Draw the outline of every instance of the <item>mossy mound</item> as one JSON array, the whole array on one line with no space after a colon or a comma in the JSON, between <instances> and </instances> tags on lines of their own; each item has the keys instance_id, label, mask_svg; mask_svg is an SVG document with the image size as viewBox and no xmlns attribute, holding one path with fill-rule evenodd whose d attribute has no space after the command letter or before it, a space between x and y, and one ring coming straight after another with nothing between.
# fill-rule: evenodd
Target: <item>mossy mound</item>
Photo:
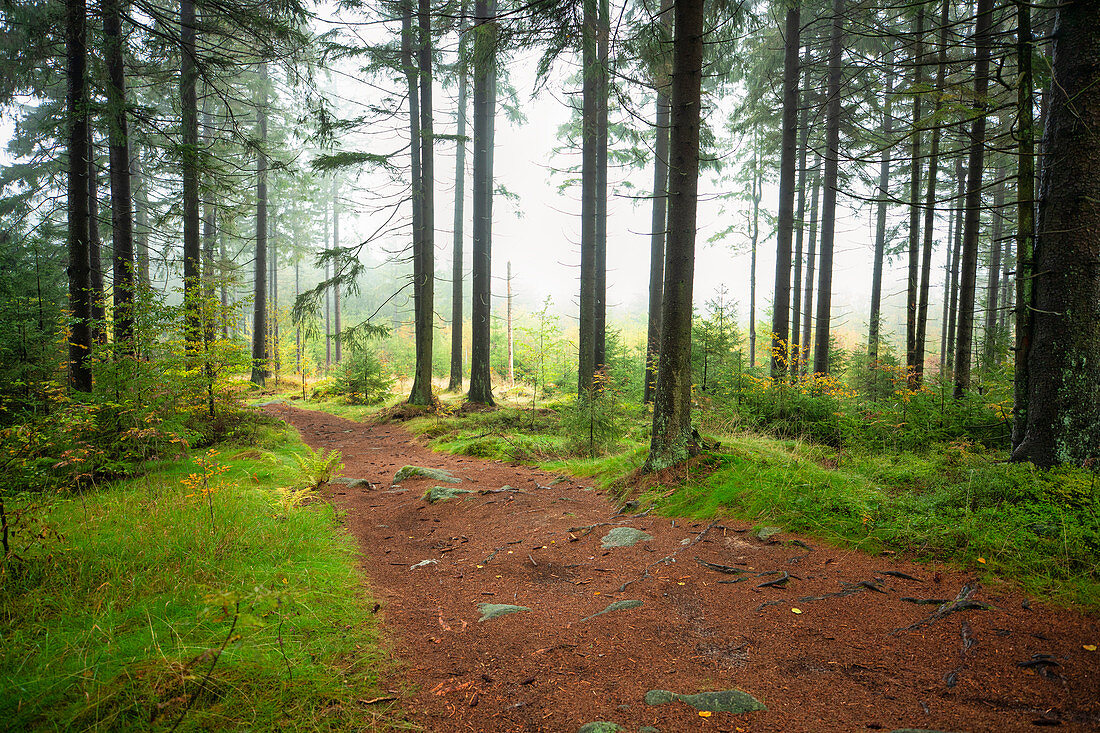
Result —
<instances>
[{"instance_id":1,"label":"mossy mound","mask_svg":"<svg viewBox=\"0 0 1100 733\"><path fill-rule=\"evenodd\" d=\"M482 613L479 623L494 619L509 614L520 612L531 611L529 607L507 604L500 604L478 603L478 611Z\"/></svg>"},{"instance_id":2,"label":"mossy mound","mask_svg":"<svg viewBox=\"0 0 1100 733\"><path fill-rule=\"evenodd\" d=\"M601 545L604 549L619 547L627 547L635 545L639 542L653 540L652 536L645 532L631 527L614 527L602 538Z\"/></svg>"},{"instance_id":3,"label":"mossy mound","mask_svg":"<svg viewBox=\"0 0 1100 733\"><path fill-rule=\"evenodd\" d=\"M645 702L650 705L659 705L678 700L700 711L719 712L725 712L737 714L763 710L768 708L751 695L739 690L730 690L710 692L705 692L689 695L675 693L665 690L650 690L645 697Z\"/></svg>"},{"instance_id":4,"label":"mossy mound","mask_svg":"<svg viewBox=\"0 0 1100 733\"><path fill-rule=\"evenodd\" d=\"M406 465L397 471L392 482L397 483L405 479L426 478L447 483L461 483L462 479L455 476L450 472L444 469L431 468Z\"/></svg>"},{"instance_id":5,"label":"mossy mound","mask_svg":"<svg viewBox=\"0 0 1100 733\"><path fill-rule=\"evenodd\" d=\"M423 498L432 504L461 496L461 495L474 493L469 490L453 487L434 486L424 493Z\"/></svg>"}]
</instances>

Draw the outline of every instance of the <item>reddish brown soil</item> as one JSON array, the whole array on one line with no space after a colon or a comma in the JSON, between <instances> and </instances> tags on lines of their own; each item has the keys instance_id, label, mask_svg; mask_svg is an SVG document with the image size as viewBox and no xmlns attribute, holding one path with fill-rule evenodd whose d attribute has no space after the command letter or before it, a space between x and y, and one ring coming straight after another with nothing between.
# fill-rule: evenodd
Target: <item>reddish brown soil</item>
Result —
<instances>
[{"instance_id":1,"label":"reddish brown soil","mask_svg":"<svg viewBox=\"0 0 1100 733\"><path fill-rule=\"evenodd\" d=\"M937 607L903 602L902 597L953 598L974 577L830 546L815 539L782 534L770 542L759 541L744 523L726 519L715 525L660 517L620 518L606 496L571 479L545 489L554 476L528 467L432 453L396 424L366 425L278 404L267 409L295 426L314 448L339 449L349 476L377 483L375 489L354 491L334 484L334 497L348 511L346 526L362 547L362 568L383 607L385 629L403 669L393 686L414 690L402 701L411 718L430 731L575 731L587 721L615 721L630 731L652 724L664 731L847 731L922 728L952 731L1012 731L1059 724L1066 731L1100 730L1100 653L1082 648L1100 642L1098 619L1045 606L1004 588L982 587L974 597L994 608L953 613L915 630L897 631L931 615ZM682 702L650 707L642 699L653 688L689 693L737 687L765 702L768 711L703 717ZM478 494L429 506L420 496L437 481L407 479L393 494L392 477L405 464L447 468L462 478L465 489L522 488L523 493ZM756 587L775 575L724 584L734 577L700 566L696 559L757 571L780 570L792 575L785 587ZM645 530L655 538L633 547L601 550L601 536L618 524ZM479 624L477 604L515 603L532 609ZM850 596L805 600L877 578L881 593L865 587ZM581 620L624 598L645 601L637 608ZM1037 654L1047 654L1057 666L1019 667ZM603 523L587 533L569 528ZM906 573L920 580L890 576L887 571ZM438 564L410 569L427 558ZM675 562L653 565L672 554ZM798 538L813 549L790 544Z\"/></svg>"}]
</instances>

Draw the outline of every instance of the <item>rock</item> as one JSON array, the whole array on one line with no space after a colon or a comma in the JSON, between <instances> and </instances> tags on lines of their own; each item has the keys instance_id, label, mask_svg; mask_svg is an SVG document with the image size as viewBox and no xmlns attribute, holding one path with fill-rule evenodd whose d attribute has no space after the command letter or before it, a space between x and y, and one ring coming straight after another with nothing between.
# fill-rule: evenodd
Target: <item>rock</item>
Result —
<instances>
[{"instance_id":1,"label":"rock","mask_svg":"<svg viewBox=\"0 0 1100 733\"><path fill-rule=\"evenodd\" d=\"M468 490L454 487L435 486L430 489L424 494L423 498L432 504L460 496L464 494L469 494L474 493Z\"/></svg>"},{"instance_id":2,"label":"rock","mask_svg":"<svg viewBox=\"0 0 1100 733\"><path fill-rule=\"evenodd\" d=\"M638 733L660 733L660 729L655 726L643 726L639 729Z\"/></svg>"},{"instance_id":3,"label":"rock","mask_svg":"<svg viewBox=\"0 0 1100 733\"><path fill-rule=\"evenodd\" d=\"M773 536L782 532L782 528L766 526L757 528L753 531L752 536L759 540L764 541L770 540Z\"/></svg>"},{"instance_id":4,"label":"rock","mask_svg":"<svg viewBox=\"0 0 1100 733\"><path fill-rule=\"evenodd\" d=\"M410 567L410 570L428 566L431 565L438 564L438 561L434 559L426 559L415 564Z\"/></svg>"},{"instance_id":5,"label":"rock","mask_svg":"<svg viewBox=\"0 0 1100 733\"><path fill-rule=\"evenodd\" d=\"M405 479L414 478L427 478L448 483L461 483L461 479L455 476L448 470L406 465L397 471L392 482L396 484Z\"/></svg>"},{"instance_id":6,"label":"rock","mask_svg":"<svg viewBox=\"0 0 1100 733\"><path fill-rule=\"evenodd\" d=\"M367 490L371 490L373 486L368 480L359 478L343 477L338 477L330 480L329 484L343 485L352 489Z\"/></svg>"},{"instance_id":7,"label":"rock","mask_svg":"<svg viewBox=\"0 0 1100 733\"><path fill-rule=\"evenodd\" d=\"M678 700L700 711L725 712L737 714L768 709L761 703L749 694L739 690L730 690L710 692L705 692L689 695L674 693L664 690L650 690L645 697L645 702L650 705L659 705Z\"/></svg>"},{"instance_id":8,"label":"rock","mask_svg":"<svg viewBox=\"0 0 1100 733\"><path fill-rule=\"evenodd\" d=\"M582 622L589 620L602 615L614 612L638 607L644 604L642 600L620 600L612 603L604 609L583 619Z\"/></svg>"},{"instance_id":9,"label":"rock","mask_svg":"<svg viewBox=\"0 0 1100 733\"><path fill-rule=\"evenodd\" d=\"M482 613L479 623L494 619L498 617L518 612L530 611L530 608L522 606L507 604L500 604L478 603L478 611Z\"/></svg>"},{"instance_id":10,"label":"rock","mask_svg":"<svg viewBox=\"0 0 1100 733\"><path fill-rule=\"evenodd\" d=\"M579 728L578 733L618 733L627 730L616 723L604 721L595 721L583 725Z\"/></svg>"},{"instance_id":11,"label":"rock","mask_svg":"<svg viewBox=\"0 0 1100 733\"><path fill-rule=\"evenodd\" d=\"M604 548L625 547L633 546L639 542L653 540L652 536L640 530L629 527L616 527L612 529L603 537L601 546Z\"/></svg>"}]
</instances>

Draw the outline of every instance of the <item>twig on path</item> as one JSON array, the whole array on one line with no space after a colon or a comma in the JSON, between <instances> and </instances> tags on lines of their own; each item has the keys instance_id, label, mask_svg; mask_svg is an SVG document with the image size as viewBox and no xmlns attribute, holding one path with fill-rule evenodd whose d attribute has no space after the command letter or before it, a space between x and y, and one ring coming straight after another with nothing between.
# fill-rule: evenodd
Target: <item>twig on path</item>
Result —
<instances>
[{"instance_id":1,"label":"twig on path","mask_svg":"<svg viewBox=\"0 0 1100 733\"><path fill-rule=\"evenodd\" d=\"M961 589L955 599L942 605L928 617L905 627L892 630L891 635L895 636L903 632L918 629L932 624L937 620L945 617L951 613L968 610L990 610L993 606L970 599L978 589L978 585L965 584Z\"/></svg>"},{"instance_id":2,"label":"twig on path","mask_svg":"<svg viewBox=\"0 0 1100 733\"><path fill-rule=\"evenodd\" d=\"M482 565L488 564L500 551L504 549L504 547L495 548L491 554L481 562Z\"/></svg>"},{"instance_id":3,"label":"twig on path","mask_svg":"<svg viewBox=\"0 0 1100 733\"><path fill-rule=\"evenodd\" d=\"M790 574L785 571L782 572L782 577L769 581L764 582L756 586L757 588L772 587L785 587L785 585L791 578Z\"/></svg>"},{"instance_id":4,"label":"twig on path","mask_svg":"<svg viewBox=\"0 0 1100 733\"><path fill-rule=\"evenodd\" d=\"M618 589L617 593L623 593L629 585L649 577L649 570L657 565L675 562L676 556L683 550L696 544L717 524L717 520L712 522L690 542L686 545L683 545L672 554L650 564L645 568L640 576L626 582Z\"/></svg>"},{"instance_id":5,"label":"twig on path","mask_svg":"<svg viewBox=\"0 0 1100 733\"><path fill-rule=\"evenodd\" d=\"M804 596L797 599L793 602L802 603L812 602L834 598L846 597L863 591L869 589L879 592L884 592L872 581L862 581L857 583L842 583L843 587L840 591L817 596ZM770 606L782 605L791 602L789 599L778 599L764 602L754 610L759 611ZM722 582L732 582L730 581L719 581Z\"/></svg>"},{"instance_id":6,"label":"twig on path","mask_svg":"<svg viewBox=\"0 0 1100 733\"><path fill-rule=\"evenodd\" d=\"M750 573L751 571L739 568L707 562L696 556L695 560L704 567L721 573L730 574L741 574Z\"/></svg>"}]
</instances>

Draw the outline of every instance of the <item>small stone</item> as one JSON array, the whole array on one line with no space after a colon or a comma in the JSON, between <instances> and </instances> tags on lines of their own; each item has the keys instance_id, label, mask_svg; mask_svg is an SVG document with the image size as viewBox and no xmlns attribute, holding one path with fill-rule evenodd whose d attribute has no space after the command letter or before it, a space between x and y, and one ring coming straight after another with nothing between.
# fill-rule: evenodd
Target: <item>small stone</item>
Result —
<instances>
[{"instance_id":1,"label":"small stone","mask_svg":"<svg viewBox=\"0 0 1100 733\"><path fill-rule=\"evenodd\" d=\"M595 721L583 725L579 728L578 733L618 733L627 730L616 723L605 721Z\"/></svg>"},{"instance_id":2,"label":"small stone","mask_svg":"<svg viewBox=\"0 0 1100 733\"><path fill-rule=\"evenodd\" d=\"M605 549L619 547L627 547L632 546L642 541L648 541L654 538L647 533L637 529L629 527L615 527L608 532L602 539L601 547Z\"/></svg>"},{"instance_id":3,"label":"small stone","mask_svg":"<svg viewBox=\"0 0 1100 733\"><path fill-rule=\"evenodd\" d=\"M606 614L638 607L644 604L642 600L620 600L612 603L602 610L583 619L582 622L595 618L602 615Z\"/></svg>"},{"instance_id":4,"label":"small stone","mask_svg":"<svg viewBox=\"0 0 1100 733\"><path fill-rule=\"evenodd\" d=\"M764 527L760 527L754 530L752 536L761 541L767 541L777 534L781 533L783 528L766 526Z\"/></svg>"},{"instance_id":5,"label":"small stone","mask_svg":"<svg viewBox=\"0 0 1100 733\"><path fill-rule=\"evenodd\" d=\"M372 484L368 480L359 478L343 477L338 477L333 479L328 483L332 484L343 485L352 489L367 490L371 490Z\"/></svg>"},{"instance_id":6,"label":"small stone","mask_svg":"<svg viewBox=\"0 0 1100 733\"><path fill-rule=\"evenodd\" d=\"M531 611L529 607L507 604L498 604L478 603L478 610L482 615L478 623L494 619L502 616L518 612Z\"/></svg>"},{"instance_id":7,"label":"small stone","mask_svg":"<svg viewBox=\"0 0 1100 733\"><path fill-rule=\"evenodd\" d=\"M652 706L669 703L676 699L677 695L671 691L663 690L651 690L645 694L645 703Z\"/></svg>"},{"instance_id":8,"label":"small stone","mask_svg":"<svg viewBox=\"0 0 1100 733\"><path fill-rule=\"evenodd\" d=\"M654 726L642 726L637 733L660 733L660 729Z\"/></svg>"},{"instance_id":9,"label":"small stone","mask_svg":"<svg viewBox=\"0 0 1100 733\"><path fill-rule=\"evenodd\" d=\"M691 542L691 538L683 538L680 543L682 546L686 546L690 544Z\"/></svg>"},{"instance_id":10,"label":"small stone","mask_svg":"<svg viewBox=\"0 0 1100 733\"><path fill-rule=\"evenodd\" d=\"M434 559L426 559L415 564L410 567L410 570L428 566L431 565L438 564L438 561Z\"/></svg>"},{"instance_id":11,"label":"small stone","mask_svg":"<svg viewBox=\"0 0 1100 733\"><path fill-rule=\"evenodd\" d=\"M406 465L397 471L392 482L396 484L405 479L427 478L448 483L461 483L461 479L455 476L449 471L442 469L431 468Z\"/></svg>"},{"instance_id":12,"label":"small stone","mask_svg":"<svg viewBox=\"0 0 1100 733\"><path fill-rule=\"evenodd\" d=\"M432 504L460 496L464 494L471 494L472 492L468 490L454 487L449 487L435 486L430 489L424 494L423 498Z\"/></svg>"}]
</instances>

